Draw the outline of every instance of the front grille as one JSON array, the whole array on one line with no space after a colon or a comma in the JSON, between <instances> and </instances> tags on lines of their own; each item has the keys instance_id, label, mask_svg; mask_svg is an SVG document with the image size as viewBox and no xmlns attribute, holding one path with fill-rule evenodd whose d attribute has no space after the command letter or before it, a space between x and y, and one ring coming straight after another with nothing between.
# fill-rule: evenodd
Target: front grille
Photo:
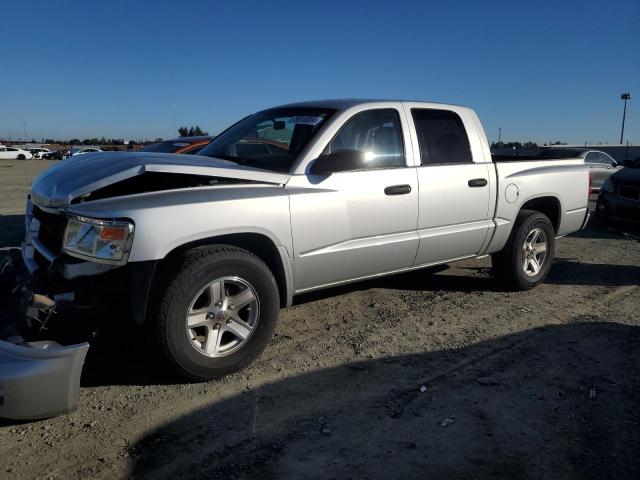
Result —
<instances>
[{"instance_id":1,"label":"front grille","mask_svg":"<svg viewBox=\"0 0 640 480\"><path fill-rule=\"evenodd\" d=\"M50 252L56 255L60 253L62 247L64 231L66 224L66 219L64 215L60 214L48 213L34 205L33 208L33 217L40 221L40 227L37 237Z\"/></svg>"},{"instance_id":2,"label":"front grille","mask_svg":"<svg viewBox=\"0 0 640 480\"><path fill-rule=\"evenodd\" d=\"M619 186L619 193L620 197L637 201L640 200L640 187L634 186Z\"/></svg>"}]
</instances>

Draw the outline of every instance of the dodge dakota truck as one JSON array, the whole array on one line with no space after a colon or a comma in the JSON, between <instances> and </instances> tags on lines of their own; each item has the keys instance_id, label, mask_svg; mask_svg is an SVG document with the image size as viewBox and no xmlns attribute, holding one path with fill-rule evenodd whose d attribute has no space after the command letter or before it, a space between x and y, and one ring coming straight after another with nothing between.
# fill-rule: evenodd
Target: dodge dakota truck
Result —
<instances>
[{"instance_id":1,"label":"dodge dakota truck","mask_svg":"<svg viewBox=\"0 0 640 480\"><path fill-rule=\"evenodd\" d=\"M96 153L72 157L42 173L32 184L26 205L26 235L19 257L27 270L22 291L48 300L53 308L28 317L31 328L21 327L17 339L42 340L43 322L65 322L63 313L78 308L93 322L104 324L124 316L143 326L164 367L194 381L216 378L242 368L259 355L273 334L279 309L292 304L294 295L350 282L491 254L493 274L509 289L530 289L544 280L552 265L556 239L582 228L588 220L589 170L582 159L493 158L479 119L471 109L452 105L409 101L327 100L278 106L250 115L227 129L195 156L157 153Z\"/></svg>"}]
</instances>

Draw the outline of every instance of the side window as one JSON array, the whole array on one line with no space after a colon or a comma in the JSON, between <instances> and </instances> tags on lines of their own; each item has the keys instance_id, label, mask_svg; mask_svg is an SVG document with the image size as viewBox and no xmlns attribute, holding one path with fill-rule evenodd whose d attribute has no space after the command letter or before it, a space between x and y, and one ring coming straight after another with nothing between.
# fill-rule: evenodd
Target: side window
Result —
<instances>
[{"instance_id":1,"label":"side window","mask_svg":"<svg viewBox=\"0 0 640 480\"><path fill-rule=\"evenodd\" d=\"M448 110L428 109L412 109L411 111L419 142L421 158L421 165L473 163L469 141L462 121L456 113Z\"/></svg>"},{"instance_id":2,"label":"side window","mask_svg":"<svg viewBox=\"0 0 640 480\"><path fill-rule=\"evenodd\" d=\"M600 155L602 163L607 166L613 166L616 164L615 160L614 160L609 156L607 154L601 153Z\"/></svg>"},{"instance_id":3,"label":"side window","mask_svg":"<svg viewBox=\"0 0 640 480\"><path fill-rule=\"evenodd\" d=\"M324 150L323 154L328 154L343 150L356 150L364 153L367 164L372 168L398 167L406 165L402 128L398 111L394 109L376 109L374 110L367 110L356 114L345 123Z\"/></svg>"},{"instance_id":4,"label":"side window","mask_svg":"<svg viewBox=\"0 0 640 480\"><path fill-rule=\"evenodd\" d=\"M585 163L592 164L598 163L598 157L596 153L595 152L591 152L587 154L585 158Z\"/></svg>"},{"instance_id":5,"label":"side window","mask_svg":"<svg viewBox=\"0 0 640 480\"><path fill-rule=\"evenodd\" d=\"M587 154L586 163L593 164L600 166L609 166L613 165L612 160L606 155L600 152L591 152Z\"/></svg>"}]
</instances>

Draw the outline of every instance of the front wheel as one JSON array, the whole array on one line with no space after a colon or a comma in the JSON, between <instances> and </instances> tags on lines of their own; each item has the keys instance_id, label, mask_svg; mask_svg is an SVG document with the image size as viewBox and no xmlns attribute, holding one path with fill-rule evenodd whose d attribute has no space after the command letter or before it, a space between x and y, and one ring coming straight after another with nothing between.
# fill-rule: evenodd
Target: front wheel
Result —
<instances>
[{"instance_id":1,"label":"front wheel","mask_svg":"<svg viewBox=\"0 0 640 480\"><path fill-rule=\"evenodd\" d=\"M26 158L24 154L20 154L17 156L17 160L26 160Z\"/></svg>"},{"instance_id":2,"label":"front wheel","mask_svg":"<svg viewBox=\"0 0 640 480\"><path fill-rule=\"evenodd\" d=\"M540 212L523 210L518 215L512 232L503 250L492 255L492 269L494 274L508 289L517 290L527 290L543 282L549 271L554 258L555 242L555 231L548 217Z\"/></svg>"},{"instance_id":3,"label":"front wheel","mask_svg":"<svg viewBox=\"0 0 640 480\"><path fill-rule=\"evenodd\" d=\"M172 370L180 376L190 380L202 381L221 377L245 367L263 351L274 331L279 310L279 294L277 285L272 273L263 261L246 250L227 246L217 246L190 250L184 254L161 274L157 285L161 292L157 297L157 306L152 311L151 321L155 331L156 345Z\"/></svg>"}]
</instances>

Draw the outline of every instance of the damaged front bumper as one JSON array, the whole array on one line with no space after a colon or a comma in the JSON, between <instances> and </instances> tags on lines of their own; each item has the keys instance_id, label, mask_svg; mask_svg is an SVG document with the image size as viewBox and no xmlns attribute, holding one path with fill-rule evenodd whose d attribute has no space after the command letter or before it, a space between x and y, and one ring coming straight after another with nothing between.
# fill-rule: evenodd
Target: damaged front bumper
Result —
<instances>
[{"instance_id":1,"label":"damaged front bumper","mask_svg":"<svg viewBox=\"0 0 640 480\"><path fill-rule=\"evenodd\" d=\"M20 250L12 250L0 263L0 417L15 419L32 419L49 417L69 412L77 408L81 373L89 345L84 340L95 337L99 329L107 323L112 326L121 316L142 324L146 315L147 301L156 264L155 260L124 265L109 265L81 260L67 256L60 250L64 219L60 213L46 212L36 207L29 201L27 206L25 239ZM29 340L47 340L24 342L20 333Z\"/></svg>"},{"instance_id":2,"label":"damaged front bumper","mask_svg":"<svg viewBox=\"0 0 640 480\"><path fill-rule=\"evenodd\" d=\"M35 322L48 318L55 313L57 305L55 301L41 295L35 295L26 289L23 257L11 251L0 263L0 285L2 289L1 296L4 304L0 312L0 418L23 420L45 418L71 412L77 408L79 397L80 378L84 362L89 346L87 342L64 346L54 341L43 341L25 342L19 334L19 323L28 317Z\"/></svg>"},{"instance_id":3,"label":"damaged front bumper","mask_svg":"<svg viewBox=\"0 0 640 480\"><path fill-rule=\"evenodd\" d=\"M0 417L21 420L46 418L71 412L77 408L79 398L80 378L84 362L89 346L86 342L68 346L62 346L52 341L34 342L26 342L19 345L0 340Z\"/></svg>"}]
</instances>

